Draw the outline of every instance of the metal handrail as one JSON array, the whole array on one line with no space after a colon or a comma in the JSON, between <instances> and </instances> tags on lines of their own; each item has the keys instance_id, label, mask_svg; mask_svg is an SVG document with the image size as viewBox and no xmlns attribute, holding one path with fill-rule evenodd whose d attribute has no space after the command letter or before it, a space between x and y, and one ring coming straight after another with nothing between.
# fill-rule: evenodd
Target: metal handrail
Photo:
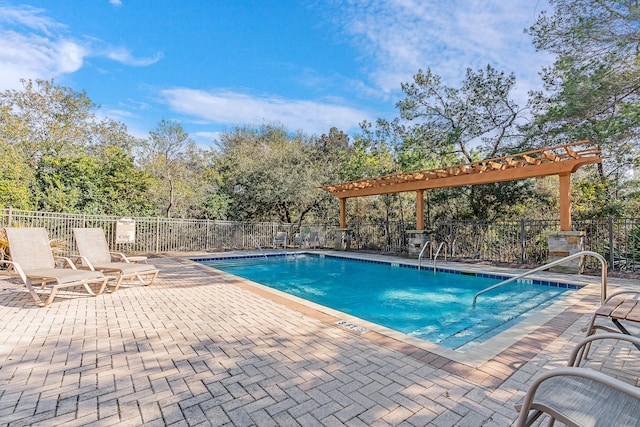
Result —
<instances>
[{"instance_id":1,"label":"metal handrail","mask_svg":"<svg viewBox=\"0 0 640 427\"><path fill-rule=\"evenodd\" d=\"M473 307L476 307L476 301L478 296L489 291L520 279L529 275L567 262L573 259L583 256L592 256L599 260L601 264L601 303L603 303L606 298L606 287L607 267L606 260L598 253L590 251L582 251L544 265L518 275L492 286L491 286L476 293L473 298Z\"/></svg>"},{"instance_id":2,"label":"metal handrail","mask_svg":"<svg viewBox=\"0 0 640 427\"><path fill-rule=\"evenodd\" d=\"M418 259L418 270L422 269L421 268L421 260L424 252L427 247L428 246L432 246L431 243L431 241L427 240L424 244L419 254Z\"/></svg>"},{"instance_id":3,"label":"metal handrail","mask_svg":"<svg viewBox=\"0 0 640 427\"><path fill-rule=\"evenodd\" d=\"M268 258L266 254L260 246L258 242L253 235L254 234L249 233L248 234L251 238L257 247L265 258L265 259L269 259Z\"/></svg>"},{"instance_id":4,"label":"metal handrail","mask_svg":"<svg viewBox=\"0 0 640 427\"><path fill-rule=\"evenodd\" d=\"M433 259L433 270L435 273L436 269L436 261L439 254L441 250L444 246L448 246L446 242L441 242L439 246ZM447 252L445 249L444 255L445 263L447 259Z\"/></svg>"}]
</instances>

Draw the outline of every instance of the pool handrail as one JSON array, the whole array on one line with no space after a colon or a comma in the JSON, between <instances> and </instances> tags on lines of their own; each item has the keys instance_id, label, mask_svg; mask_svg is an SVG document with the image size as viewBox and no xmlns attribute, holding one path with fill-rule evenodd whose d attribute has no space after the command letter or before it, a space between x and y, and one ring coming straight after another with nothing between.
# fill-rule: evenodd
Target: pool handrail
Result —
<instances>
[{"instance_id":1,"label":"pool handrail","mask_svg":"<svg viewBox=\"0 0 640 427\"><path fill-rule=\"evenodd\" d=\"M257 247L265 258L265 259L269 259L268 258L266 254L262 248L260 246L258 242L253 235L254 234L249 233L248 234L251 238Z\"/></svg>"},{"instance_id":2,"label":"pool handrail","mask_svg":"<svg viewBox=\"0 0 640 427\"><path fill-rule=\"evenodd\" d=\"M431 241L427 240L422 247L418 257L418 270L422 269L421 268L421 261L424 252L428 245L432 249L433 249L432 246Z\"/></svg>"},{"instance_id":3,"label":"pool handrail","mask_svg":"<svg viewBox=\"0 0 640 427\"><path fill-rule=\"evenodd\" d=\"M529 275L567 262L573 259L583 256L592 256L599 260L601 264L601 305L606 298L607 266L606 260L598 253L590 251L582 251L533 269L518 275L482 290L476 293L473 298L473 302L472 306L475 307L478 296L489 291L520 279Z\"/></svg>"},{"instance_id":4,"label":"pool handrail","mask_svg":"<svg viewBox=\"0 0 640 427\"><path fill-rule=\"evenodd\" d=\"M448 247L447 243L443 241L444 242L441 242L434 256L433 261L433 270L435 273L436 269L436 262L438 255L439 255L442 248L445 247L444 255L445 263L447 259L447 251Z\"/></svg>"}]
</instances>

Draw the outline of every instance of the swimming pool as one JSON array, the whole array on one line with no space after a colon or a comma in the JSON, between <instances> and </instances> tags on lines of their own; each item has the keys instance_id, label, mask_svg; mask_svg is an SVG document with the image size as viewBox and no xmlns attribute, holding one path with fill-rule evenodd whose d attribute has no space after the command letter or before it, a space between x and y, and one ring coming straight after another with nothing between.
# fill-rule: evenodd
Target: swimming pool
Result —
<instances>
[{"instance_id":1,"label":"swimming pool","mask_svg":"<svg viewBox=\"0 0 640 427\"><path fill-rule=\"evenodd\" d=\"M417 270L414 266L380 262L375 262L312 254L288 254L278 256L205 259L194 260L209 266L365 320L450 349L457 349L471 342L482 342L522 320L533 310L543 307L560 295L570 290L572 285L534 280L519 281L482 295L476 307L472 306L473 297L476 292L508 278L494 275L481 276L440 269L436 273L429 269Z\"/></svg>"}]
</instances>

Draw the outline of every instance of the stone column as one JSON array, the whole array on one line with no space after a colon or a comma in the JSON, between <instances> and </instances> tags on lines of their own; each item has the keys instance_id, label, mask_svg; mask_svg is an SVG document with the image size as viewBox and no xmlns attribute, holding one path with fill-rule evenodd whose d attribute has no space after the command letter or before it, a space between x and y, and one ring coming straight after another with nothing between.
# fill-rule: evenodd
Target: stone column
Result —
<instances>
[{"instance_id":1,"label":"stone column","mask_svg":"<svg viewBox=\"0 0 640 427\"><path fill-rule=\"evenodd\" d=\"M581 231L560 231L556 232L550 232L547 234L548 240L548 262L552 262L579 252L585 250L585 232ZM567 263L551 268L550 271L566 273L581 274L584 269L584 257L579 257L567 262Z\"/></svg>"},{"instance_id":2,"label":"stone column","mask_svg":"<svg viewBox=\"0 0 640 427\"><path fill-rule=\"evenodd\" d=\"M335 235L334 240L334 249L341 251L346 251L350 249L351 239L351 230L346 228L338 228Z\"/></svg>"},{"instance_id":3,"label":"stone column","mask_svg":"<svg viewBox=\"0 0 640 427\"><path fill-rule=\"evenodd\" d=\"M408 230L406 231L408 238L408 254L409 258L413 258L417 259L420 253L421 249L424 244L428 239L429 235L427 231L423 230Z\"/></svg>"}]
</instances>

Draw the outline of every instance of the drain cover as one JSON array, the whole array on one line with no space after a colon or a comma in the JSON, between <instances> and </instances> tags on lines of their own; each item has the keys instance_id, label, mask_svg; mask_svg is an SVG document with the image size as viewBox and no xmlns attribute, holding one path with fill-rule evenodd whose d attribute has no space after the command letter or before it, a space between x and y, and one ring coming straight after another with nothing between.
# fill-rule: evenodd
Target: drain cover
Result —
<instances>
[{"instance_id":1,"label":"drain cover","mask_svg":"<svg viewBox=\"0 0 640 427\"><path fill-rule=\"evenodd\" d=\"M364 327L358 326L345 320L341 320L335 323L337 325L357 334L363 334L369 331L365 328Z\"/></svg>"}]
</instances>

